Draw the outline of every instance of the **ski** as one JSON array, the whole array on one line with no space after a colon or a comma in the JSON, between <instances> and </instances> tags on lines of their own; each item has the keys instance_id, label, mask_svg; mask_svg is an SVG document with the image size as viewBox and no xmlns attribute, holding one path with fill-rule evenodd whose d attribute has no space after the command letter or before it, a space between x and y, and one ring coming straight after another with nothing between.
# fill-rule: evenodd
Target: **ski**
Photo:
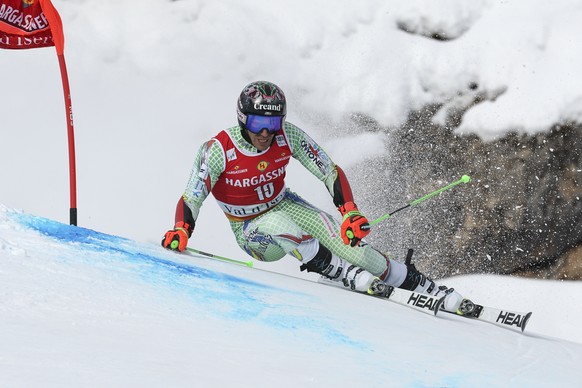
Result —
<instances>
[{"instance_id":1,"label":"ski","mask_svg":"<svg viewBox=\"0 0 582 388\"><path fill-rule=\"evenodd\" d=\"M442 309L445 297L437 297L390 286L386 286L385 291L380 295L371 295L379 299L385 300L400 304L431 315L436 315L441 312L443 312L464 318L477 320L492 324L515 331L524 331L533 312L520 312L504 309L500 309L476 304L467 299L462 302L464 304L463 308L469 311L464 313L450 311ZM324 284L346 289L342 282L333 281L324 277L320 277L317 282Z\"/></svg>"},{"instance_id":2,"label":"ski","mask_svg":"<svg viewBox=\"0 0 582 388\"><path fill-rule=\"evenodd\" d=\"M418 311L432 315L436 315L440 310L445 297L439 297L418 293L403 289L397 288L391 286L387 286L382 294L371 294L373 297L406 306ZM331 280L325 277L319 277L318 283L324 284L345 289L347 289L340 280L340 282Z\"/></svg>"},{"instance_id":3,"label":"ski","mask_svg":"<svg viewBox=\"0 0 582 388\"><path fill-rule=\"evenodd\" d=\"M431 315L435 315L440 311L442 311L441 307L444 301L445 297L435 297L430 295L418 293L399 288L395 288L391 286L387 286L387 289L384 295L372 295L378 298L397 303Z\"/></svg>"},{"instance_id":4,"label":"ski","mask_svg":"<svg viewBox=\"0 0 582 388\"><path fill-rule=\"evenodd\" d=\"M489 323L509 329L524 332L528 322L533 312L520 312L509 310L495 308L472 303L474 302L468 302L474 306L469 312L464 314L457 312L457 313L444 310L442 311L469 319L473 319ZM465 303L469 300L465 300L461 303Z\"/></svg>"},{"instance_id":5,"label":"ski","mask_svg":"<svg viewBox=\"0 0 582 388\"><path fill-rule=\"evenodd\" d=\"M380 294L370 294L376 298L385 300L409 307L415 310L432 315L437 315L440 311L469 319L473 319L489 323L516 331L524 331L533 312L520 312L509 310L490 307L476 304L467 299L462 302L471 306L463 306L469 311L464 313L459 312L453 312L442 309L445 297L437 297L391 286L387 286ZM318 279L318 283L324 284L344 289L347 289L341 281L334 281L322 276ZM208 254L203 252L190 249L184 253L194 256L203 255L215 259L222 260L226 259L219 256ZM252 266L252 262L236 261L228 258L228 262L249 266Z\"/></svg>"}]
</instances>

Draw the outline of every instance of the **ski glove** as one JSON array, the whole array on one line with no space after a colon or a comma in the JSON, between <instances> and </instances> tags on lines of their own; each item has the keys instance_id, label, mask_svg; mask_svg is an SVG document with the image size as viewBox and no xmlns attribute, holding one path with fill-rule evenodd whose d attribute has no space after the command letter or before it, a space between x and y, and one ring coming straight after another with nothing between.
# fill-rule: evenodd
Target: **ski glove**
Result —
<instances>
[{"instance_id":1,"label":"ski glove","mask_svg":"<svg viewBox=\"0 0 582 388\"><path fill-rule=\"evenodd\" d=\"M173 229L166 232L161 244L164 248L174 250L181 252L185 250L188 243L189 233L189 225L183 222L178 222Z\"/></svg>"},{"instance_id":2,"label":"ski glove","mask_svg":"<svg viewBox=\"0 0 582 388\"><path fill-rule=\"evenodd\" d=\"M366 217L361 214L353 202L349 201L338 208L343 217L341 228L341 234L344 244L349 245L353 247L359 244L364 237L370 233L370 227L369 222Z\"/></svg>"}]
</instances>

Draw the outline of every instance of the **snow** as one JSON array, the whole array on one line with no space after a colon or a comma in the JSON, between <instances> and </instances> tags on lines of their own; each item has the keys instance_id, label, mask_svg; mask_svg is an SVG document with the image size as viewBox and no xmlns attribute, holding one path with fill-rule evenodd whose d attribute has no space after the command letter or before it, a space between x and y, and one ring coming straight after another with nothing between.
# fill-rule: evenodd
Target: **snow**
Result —
<instances>
[{"instance_id":1,"label":"snow","mask_svg":"<svg viewBox=\"0 0 582 388\"><path fill-rule=\"evenodd\" d=\"M477 298L508 308L534 311L525 333L445 314L435 317L386 301L289 276L209 259L168 252L156 244L141 243L53 221L0 206L0 314L0 374L3 386L175 387L236 385L240 387L355 386L379 385L428 387L573 386L579 384L578 366L582 359L579 309L572 309L582 291L581 283L524 280L495 276L471 276L454 279L454 284L461 286Z\"/></svg>"},{"instance_id":2,"label":"snow","mask_svg":"<svg viewBox=\"0 0 582 388\"><path fill-rule=\"evenodd\" d=\"M582 4L574 0L521 0L366 2L310 0L286 1L129 0L119 1L52 0L64 21L67 58L76 130L79 226L132 239L129 249L154 255L154 262L105 250L91 253L74 241L63 243L30 231L6 214L28 214L68 223L68 158L61 82L54 50L1 51L0 150L0 204L5 205L0 220L0 381L9 386L162 386L236 384L240 386L359 385L363 382L400 386L545 386L548 382L573 386L581 354L580 316L574 309L581 294L580 283L479 276L448 278L446 282L486 305L535 311L525 336L452 317L432 320L408 309L315 284L289 258L276 263L256 263L257 271L200 259L182 258L157 248L163 232L173 224L175 202L183 191L197 145L235 122L235 100L245 83L262 78L281 85L289 101L288 119L309 132L344 168L384 153L387 134L373 131L358 139L356 153L348 119L353 112L368 115L385 127L397 127L411 110L437 101L445 104L435 119L442 120L447 109L468 107L478 94L485 101L469 108L458 131L492 139L510 131L534 134L559 121L582 121L582 54L578 42ZM232 258L244 258L213 198L203 207L191 245L196 248ZM256 283L233 282L243 296L224 295L217 282L203 279L209 293L197 286L198 276L163 272L157 258L182 263ZM287 185L324 210L335 211L325 187L293 162L288 171ZM445 41L426 38L437 32ZM377 209L373 219L387 211ZM366 188L353 188L356 196Z\"/></svg>"}]
</instances>

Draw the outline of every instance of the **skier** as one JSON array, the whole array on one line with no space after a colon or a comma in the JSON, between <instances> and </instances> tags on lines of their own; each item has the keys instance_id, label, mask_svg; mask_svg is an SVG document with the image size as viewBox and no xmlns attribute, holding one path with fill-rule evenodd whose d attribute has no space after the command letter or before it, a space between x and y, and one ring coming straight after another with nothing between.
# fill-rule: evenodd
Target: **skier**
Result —
<instances>
[{"instance_id":1,"label":"skier","mask_svg":"<svg viewBox=\"0 0 582 388\"><path fill-rule=\"evenodd\" d=\"M302 130L286 120L286 99L282 90L272 82L258 81L248 84L242 91L237 102L238 125L222 131L199 147L185 192L177 204L174 228L166 232L162 242L163 247L179 251L185 250L204 200L211 192L228 219L239 246L255 259L263 261L276 261L288 254L302 262L299 270L318 273L356 291L380 295L388 285L440 297L446 295L443 308L456 313L463 298L459 293L444 286L440 286L420 272L412 265L393 260L363 241L364 237L370 233L370 224L354 203L352 191L345 174L330 158L324 150ZM313 206L286 187L284 180L287 166L291 157L295 158L309 171L324 183L342 217L341 223L331 215Z\"/></svg>"}]
</instances>

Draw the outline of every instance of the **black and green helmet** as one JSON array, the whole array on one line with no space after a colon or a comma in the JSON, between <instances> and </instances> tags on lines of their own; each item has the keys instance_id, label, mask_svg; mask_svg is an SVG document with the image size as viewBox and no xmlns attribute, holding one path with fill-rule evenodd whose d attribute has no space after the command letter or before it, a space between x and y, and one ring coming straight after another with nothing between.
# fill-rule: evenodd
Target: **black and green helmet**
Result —
<instances>
[{"instance_id":1,"label":"black and green helmet","mask_svg":"<svg viewBox=\"0 0 582 388\"><path fill-rule=\"evenodd\" d=\"M246 128L247 121L249 115L258 116L280 116L282 122L286 114L286 100L283 91L276 85L270 82L264 81L255 81L245 86L240 95L237 102L237 116L240 127Z\"/></svg>"}]
</instances>

